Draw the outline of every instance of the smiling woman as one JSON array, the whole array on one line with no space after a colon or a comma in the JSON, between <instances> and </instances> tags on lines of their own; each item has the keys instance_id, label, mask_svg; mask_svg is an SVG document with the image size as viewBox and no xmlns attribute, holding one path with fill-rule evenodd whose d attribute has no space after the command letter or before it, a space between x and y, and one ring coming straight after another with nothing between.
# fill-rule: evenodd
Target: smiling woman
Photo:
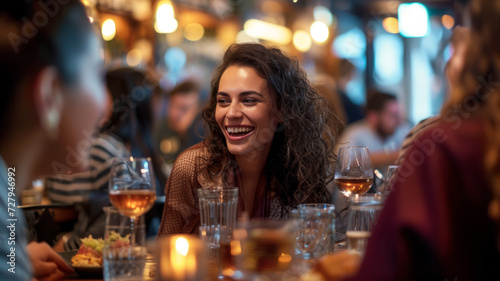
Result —
<instances>
[{"instance_id":1,"label":"smiling woman","mask_svg":"<svg viewBox=\"0 0 500 281\"><path fill-rule=\"evenodd\" d=\"M325 187L330 178L328 172L329 166L334 160L333 148L340 122L309 82L304 71L300 67L297 61L291 59L275 48L268 48L258 44L234 44L226 51L221 64L216 70L212 79L210 102L203 111L207 135L203 143L193 146L178 157L166 187L166 203L159 235L198 232L199 216L195 189L222 186L235 186L239 188L238 215L248 214L250 218L265 217L275 219L287 217L289 210L301 203L330 202L330 195Z\"/></svg>"}]
</instances>

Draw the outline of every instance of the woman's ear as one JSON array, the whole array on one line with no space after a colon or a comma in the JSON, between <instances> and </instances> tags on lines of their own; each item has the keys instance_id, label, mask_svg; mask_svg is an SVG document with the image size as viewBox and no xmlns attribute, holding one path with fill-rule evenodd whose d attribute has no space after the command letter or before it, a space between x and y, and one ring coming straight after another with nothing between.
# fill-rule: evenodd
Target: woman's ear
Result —
<instances>
[{"instance_id":1,"label":"woman's ear","mask_svg":"<svg viewBox=\"0 0 500 281\"><path fill-rule=\"evenodd\" d=\"M54 140L58 137L59 131L59 126L62 108L63 108L63 99L61 85L57 70L53 67L45 67L36 74L33 86L33 92L36 111L41 126L47 134L50 139Z\"/></svg>"}]
</instances>

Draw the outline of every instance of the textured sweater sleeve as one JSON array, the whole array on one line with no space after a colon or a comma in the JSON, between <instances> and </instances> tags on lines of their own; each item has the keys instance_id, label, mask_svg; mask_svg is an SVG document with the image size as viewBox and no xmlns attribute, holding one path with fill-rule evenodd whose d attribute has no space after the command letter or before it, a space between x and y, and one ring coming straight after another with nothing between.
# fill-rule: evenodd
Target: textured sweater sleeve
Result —
<instances>
[{"instance_id":1,"label":"textured sweater sleeve","mask_svg":"<svg viewBox=\"0 0 500 281\"><path fill-rule=\"evenodd\" d=\"M202 160L204 149L202 144L198 144L183 152L176 160L172 172L165 189L166 200L163 215L159 232L159 236L162 236L181 233L195 233L198 231L199 219L200 221L196 190L202 186L198 183L197 177L203 169Z\"/></svg>"}]
</instances>

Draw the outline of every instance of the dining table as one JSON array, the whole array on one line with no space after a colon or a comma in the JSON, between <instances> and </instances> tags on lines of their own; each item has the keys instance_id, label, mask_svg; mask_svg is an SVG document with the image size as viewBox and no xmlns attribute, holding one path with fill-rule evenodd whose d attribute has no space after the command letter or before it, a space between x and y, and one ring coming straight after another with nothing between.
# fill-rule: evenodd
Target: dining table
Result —
<instances>
[{"instance_id":1,"label":"dining table","mask_svg":"<svg viewBox=\"0 0 500 281\"><path fill-rule=\"evenodd\" d=\"M157 264L153 256L149 255L146 260L143 278L142 281L152 281L156 280L157 268ZM225 278L221 279L218 275L218 271L219 265L217 261L208 259L207 262L206 281L235 281L229 278ZM91 275L85 274L80 274L76 272L59 279L62 281L103 281L104 279L102 274ZM339 233L335 233L336 239L333 252L341 251L346 249L346 238L345 234Z\"/></svg>"}]
</instances>

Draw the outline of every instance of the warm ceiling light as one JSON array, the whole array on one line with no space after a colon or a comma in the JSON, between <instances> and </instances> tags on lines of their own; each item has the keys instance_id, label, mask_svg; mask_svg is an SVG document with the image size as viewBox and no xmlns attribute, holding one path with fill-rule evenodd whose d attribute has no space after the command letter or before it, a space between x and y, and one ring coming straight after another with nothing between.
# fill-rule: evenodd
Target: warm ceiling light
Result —
<instances>
[{"instance_id":1,"label":"warm ceiling light","mask_svg":"<svg viewBox=\"0 0 500 281\"><path fill-rule=\"evenodd\" d=\"M245 22L244 27L245 32L249 34L250 36L261 39L273 42L280 44L285 45L291 42L292 38L292 34L290 30L286 27L279 25L266 22L255 19L250 19Z\"/></svg>"},{"instance_id":2,"label":"warm ceiling light","mask_svg":"<svg viewBox=\"0 0 500 281\"><path fill-rule=\"evenodd\" d=\"M300 51L301 52L306 52L310 50L312 43L311 37L310 36L307 32L302 30L299 30L294 33L293 38L293 43L296 49Z\"/></svg>"},{"instance_id":3,"label":"warm ceiling light","mask_svg":"<svg viewBox=\"0 0 500 281\"><path fill-rule=\"evenodd\" d=\"M315 21L311 26L310 30L311 36L313 40L319 43L323 43L328 39L329 35L329 30L326 24L322 22L319 21Z\"/></svg>"},{"instance_id":4,"label":"warm ceiling light","mask_svg":"<svg viewBox=\"0 0 500 281\"><path fill-rule=\"evenodd\" d=\"M116 27L115 23L112 19L108 19L104 21L102 25L102 30L101 30L103 38L105 41L109 41L113 39L115 37L116 33Z\"/></svg>"},{"instance_id":5,"label":"warm ceiling light","mask_svg":"<svg viewBox=\"0 0 500 281\"><path fill-rule=\"evenodd\" d=\"M177 30L178 24L177 20L174 18L166 18L166 19L159 21L156 22L154 27L157 33L172 33Z\"/></svg>"},{"instance_id":6,"label":"warm ceiling light","mask_svg":"<svg viewBox=\"0 0 500 281\"><path fill-rule=\"evenodd\" d=\"M396 18L392 17L388 17L383 20L382 24L385 30L390 33L399 33L398 21Z\"/></svg>"},{"instance_id":7,"label":"warm ceiling light","mask_svg":"<svg viewBox=\"0 0 500 281\"><path fill-rule=\"evenodd\" d=\"M448 29L452 29L454 27L455 23L455 21L453 17L449 15L445 14L446 15L443 15L441 20L444 27Z\"/></svg>"},{"instance_id":8,"label":"warm ceiling light","mask_svg":"<svg viewBox=\"0 0 500 281\"><path fill-rule=\"evenodd\" d=\"M205 31L204 27L200 24L198 23L190 23L184 27L184 37L190 41L196 41L200 40L203 36Z\"/></svg>"},{"instance_id":9,"label":"warm ceiling light","mask_svg":"<svg viewBox=\"0 0 500 281\"><path fill-rule=\"evenodd\" d=\"M178 23L174 16L174 9L172 3L169 1L163 1L158 4L158 7L156 13L156 21L154 25L156 32L161 33L171 33L178 29Z\"/></svg>"}]
</instances>

